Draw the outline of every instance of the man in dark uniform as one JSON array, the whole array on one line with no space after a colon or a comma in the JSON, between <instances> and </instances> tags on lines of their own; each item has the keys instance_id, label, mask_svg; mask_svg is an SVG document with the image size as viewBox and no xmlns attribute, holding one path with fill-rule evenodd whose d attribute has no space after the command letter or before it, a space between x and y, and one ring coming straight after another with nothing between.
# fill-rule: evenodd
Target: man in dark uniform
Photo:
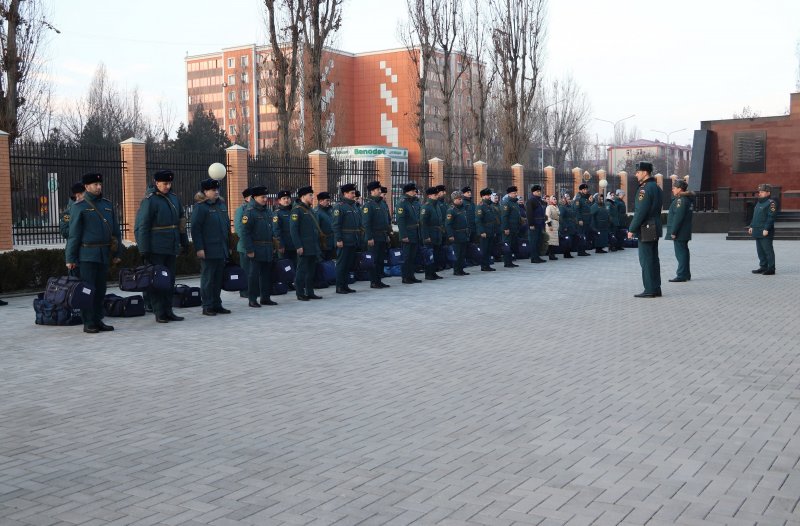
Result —
<instances>
[{"instance_id":1,"label":"man in dark uniform","mask_svg":"<svg viewBox=\"0 0 800 526\"><path fill-rule=\"evenodd\" d=\"M577 216L575 210L570 201L570 195L566 192L562 197L561 203L559 205L559 236L564 237L569 236L570 242L566 246L564 250L564 259L573 258L571 251L577 243L576 239L578 232Z\"/></svg>"},{"instance_id":2,"label":"man in dark uniform","mask_svg":"<svg viewBox=\"0 0 800 526\"><path fill-rule=\"evenodd\" d=\"M421 283L415 276L416 256L420 239L420 207L417 196L417 186L413 183L409 183L403 186L404 198L398 203L396 214L396 220L402 245L403 256L402 271L402 283L406 284Z\"/></svg>"},{"instance_id":3,"label":"man in dark uniform","mask_svg":"<svg viewBox=\"0 0 800 526\"><path fill-rule=\"evenodd\" d=\"M473 201L473 193L470 186L464 186L461 190L463 197L464 208L466 212L471 239L469 240L476 243L478 242L478 237L475 225L475 215L476 207Z\"/></svg>"},{"instance_id":4,"label":"man in dark uniform","mask_svg":"<svg viewBox=\"0 0 800 526\"><path fill-rule=\"evenodd\" d=\"M777 213L777 204L774 200L770 199L771 189L770 185L760 184L758 188L758 200L753 211L753 216L747 232L756 240L757 253L759 260L759 267L751 272L755 274L775 275L775 257L773 245L775 217Z\"/></svg>"},{"instance_id":5,"label":"man in dark uniform","mask_svg":"<svg viewBox=\"0 0 800 526\"><path fill-rule=\"evenodd\" d=\"M601 193L596 193L592 196L591 203L591 217L590 228L594 239L595 253L600 254L604 254L608 252L604 249L609 245L609 231L611 227L610 218L608 211L605 206L604 198Z\"/></svg>"},{"instance_id":6,"label":"man in dark uniform","mask_svg":"<svg viewBox=\"0 0 800 526\"><path fill-rule=\"evenodd\" d=\"M493 189L490 197L491 205L494 211L494 218L495 222L494 233L490 244L493 254L493 261L499 261L502 259L501 246L502 242L501 217L500 196ZM500 253L500 256L494 257L495 253Z\"/></svg>"},{"instance_id":7,"label":"man in dark uniform","mask_svg":"<svg viewBox=\"0 0 800 526\"><path fill-rule=\"evenodd\" d=\"M619 215L619 211L616 202L616 194L613 192L608 192L606 196L605 207L608 213L610 226L609 234L612 234L616 237L613 239L609 239L609 249L612 253L618 250L619 239L618 237L620 228Z\"/></svg>"},{"instance_id":8,"label":"man in dark uniform","mask_svg":"<svg viewBox=\"0 0 800 526\"><path fill-rule=\"evenodd\" d=\"M577 222L579 238L578 251L578 256L591 256L586 250L591 234L590 226L591 220L591 204L589 201L589 192L587 184L583 183L579 185L579 192L575 200L574 205L577 217Z\"/></svg>"},{"instance_id":9,"label":"man in dark uniform","mask_svg":"<svg viewBox=\"0 0 800 526\"><path fill-rule=\"evenodd\" d=\"M119 263L122 252L121 233L113 205L109 200L102 197L102 175L98 173L87 173L81 178L85 187L84 200L73 205L69 234L65 252L66 266L70 271L79 267L79 273L82 280L94 288L94 296L92 306L81 311L85 333L95 333L114 330L113 326L103 323L103 303L107 288L107 277L110 264Z\"/></svg>"},{"instance_id":10,"label":"man in dark uniform","mask_svg":"<svg viewBox=\"0 0 800 526\"><path fill-rule=\"evenodd\" d=\"M229 314L231 311L223 307L221 301L221 289L224 276L224 267L229 255L230 221L227 208L223 200L219 195L220 182L213 179L207 179L201 182L201 191L195 195L195 202L191 219L191 228L192 240L198 257L201 261L201 276L200 283L203 315L212 316L219 314Z\"/></svg>"},{"instance_id":11,"label":"man in dark uniform","mask_svg":"<svg viewBox=\"0 0 800 526\"><path fill-rule=\"evenodd\" d=\"M431 187L426 190L427 198L425 204L421 207L420 220L423 244L432 250L435 256L442 245L443 239L444 219L440 214L440 208L438 196L439 192L437 187ZM443 278L436 273L438 266L436 256L433 262L425 265L425 280L437 280Z\"/></svg>"},{"instance_id":12,"label":"man in dark uniform","mask_svg":"<svg viewBox=\"0 0 800 526\"><path fill-rule=\"evenodd\" d=\"M476 206L476 229L478 233L480 241L481 256L483 260L481 263L481 271L496 271L491 265L493 257L492 254L494 240L498 226L495 208L491 200L492 190L488 188L480 190L481 203Z\"/></svg>"},{"instance_id":13,"label":"man in dark uniform","mask_svg":"<svg viewBox=\"0 0 800 526\"><path fill-rule=\"evenodd\" d=\"M386 215L387 219L387 224L389 225L388 232L390 236L392 232L392 213L387 199L388 193L388 188L383 186L381 188L381 200L380 202L381 208ZM384 262L388 262L388 250L390 246L390 241L387 241L386 250L383 255L384 259L379 262L379 274L380 278L388 277L384 270ZM389 285L384 284L388 287Z\"/></svg>"},{"instance_id":14,"label":"man in dark uniform","mask_svg":"<svg viewBox=\"0 0 800 526\"><path fill-rule=\"evenodd\" d=\"M503 235L503 240L509 247L503 252L504 266L509 268L518 267L513 261L512 253L516 253L518 249L518 239L519 229L521 222L521 217L517 193L519 189L515 186L511 186L507 188L507 194L500 208L501 212L501 228Z\"/></svg>"},{"instance_id":15,"label":"man in dark uniform","mask_svg":"<svg viewBox=\"0 0 800 526\"><path fill-rule=\"evenodd\" d=\"M676 276L668 281L672 282L685 282L691 280L689 242L692 232L692 219L694 204L694 192L687 192L688 184L683 180L677 180L672 187L673 198L669 208L666 233L673 241L674 251L678 264Z\"/></svg>"},{"instance_id":16,"label":"man in dark uniform","mask_svg":"<svg viewBox=\"0 0 800 526\"><path fill-rule=\"evenodd\" d=\"M625 201L625 191L619 188L616 192L616 202L618 213L618 217L619 229L617 233L618 250L624 250L624 231L628 226L627 207Z\"/></svg>"},{"instance_id":17,"label":"man in dark uniform","mask_svg":"<svg viewBox=\"0 0 800 526\"><path fill-rule=\"evenodd\" d=\"M359 247L362 233L361 222L361 217L358 206L355 201L356 185L348 183L340 187L343 200L334 207L334 214L333 227L337 250L336 269L336 292L340 294L355 293L356 291L349 287L348 282L349 273L354 267L356 253Z\"/></svg>"},{"instance_id":18,"label":"man in dark uniform","mask_svg":"<svg viewBox=\"0 0 800 526\"><path fill-rule=\"evenodd\" d=\"M85 188L82 182L77 182L72 185L70 191L70 201L60 216L59 229L60 233L64 239L68 239L69 235L69 222L72 215L72 206L76 203L82 201L84 197L83 195Z\"/></svg>"},{"instance_id":19,"label":"man in dark uniform","mask_svg":"<svg viewBox=\"0 0 800 526\"><path fill-rule=\"evenodd\" d=\"M447 194L447 190L445 185L436 185L437 194L436 196L441 222L441 232L442 242L434 252L435 261L437 270L445 270L448 264L446 247L447 243L445 231L445 220L449 206L446 200Z\"/></svg>"},{"instance_id":20,"label":"man in dark uniform","mask_svg":"<svg viewBox=\"0 0 800 526\"><path fill-rule=\"evenodd\" d=\"M642 270L642 277L644 288L643 292L634 296L640 298L650 298L661 297L660 262L658 252L658 241L662 233L661 214L662 192L652 174L653 169L652 162L638 162L636 168L636 176L639 183L634 214L629 229L628 237L632 238L635 234L639 237L638 248L639 259ZM643 232L646 239L648 235L655 238L648 241L643 239Z\"/></svg>"},{"instance_id":21,"label":"man in dark uniform","mask_svg":"<svg viewBox=\"0 0 800 526\"><path fill-rule=\"evenodd\" d=\"M135 237L143 262L167 267L174 280L177 256L182 251L188 250L188 239L184 209L177 195L171 191L174 177L172 170L162 170L154 173L154 184L148 188L147 194L141 202L135 221ZM164 291L154 290L148 291L149 300L157 323L166 323L170 321L181 321L185 318L176 315L173 311L172 302L173 290Z\"/></svg>"},{"instance_id":22,"label":"man in dark uniform","mask_svg":"<svg viewBox=\"0 0 800 526\"><path fill-rule=\"evenodd\" d=\"M291 211L291 225L290 230L297 255L297 268L295 280L295 287L297 299L301 301L306 301L314 299L322 299L322 297L315 294L313 287L317 261L321 253L319 241L320 225L312 206L313 202L313 191L311 186L298 188L298 197Z\"/></svg>"},{"instance_id":23,"label":"man in dark uniform","mask_svg":"<svg viewBox=\"0 0 800 526\"><path fill-rule=\"evenodd\" d=\"M263 305L278 305L270 298L272 282L271 277L274 246L274 240L279 238L280 232L274 228L273 212L267 205L267 188L263 186L258 186L250 189L251 198L241 217L241 232L240 242L245 252L244 256L248 259L248 303L250 307L259 308Z\"/></svg>"},{"instance_id":24,"label":"man in dark uniform","mask_svg":"<svg viewBox=\"0 0 800 526\"><path fill-rule=\"evenodd\" d=\"M466 248L470 238L469 222L465 205L464 205L462 192L454 191L451 195L452 206L449 209L446 218L446 230L448 239L453 245L455 255L454 270L453 274L457 276L462 276L469 275L464 269Z\"/></svg>"},{"instance_id":25,"label":"man in dark uniform","mask_svg":"<svg viewBox=\"0 0 800 526\"><path fill-rule=\"evenodd\" d=\"M242 234L242 219L245 210L251 202L251 188L247 188L242 191L243 203L235 210L234 225L234 230L238 238L237 247L237 251L239 254L240 265L244 271L245 275L249 276L249 266L250 260L246 255L246 251L244 245L241 240ZM240 297L245 298L249 297L247 289L240 291Z\"/></svg>"},{"instance_id":26,"label":"man in dark uniform","mask_svg":"<svg viewBox=\"0 0 800 526\"><path fill-rule=\"evenodd\" d=\"M531 187L531 195L526 203L526 213L528 224L528 238L531 256L530 259L531 263L543 263L547 262L539 256L539 250L545 226L545 206L541 198L542 186L537 184Z\"/></svg>"},{"instance_id":27,"label":"man in dark uniform","mask_svg":"<svg viewBox=\"0 0 800 526\"><path fill-rule=\"evenodd\" d=\"M325 239L325 245L320 247L322 252L321 256L323 260L330 260L334 258L336 253L335 246L335 242L333 228L333 209L331 205L331 197L329 192L320 192L317 196L317 205L314 209L318 219L322 233Z\"/></svg>"},{"instance_id":28,"label":"man in dark uniform","mask_svg":"<svg viewBox=\"0 0 800 526\"><path fill-rule=\"evenodd\" d=\"M391 226L386 209L381 205L384 205L380 182L373 181L367 184L367 189L370 193L362 208L363 214L362 222L364 229L367 249L373 256L373 267L370 271L370 287L378 289L390 287L381 281L383 263L387 253L388 245L388 237Z\"/></svg>"}]
</instances>

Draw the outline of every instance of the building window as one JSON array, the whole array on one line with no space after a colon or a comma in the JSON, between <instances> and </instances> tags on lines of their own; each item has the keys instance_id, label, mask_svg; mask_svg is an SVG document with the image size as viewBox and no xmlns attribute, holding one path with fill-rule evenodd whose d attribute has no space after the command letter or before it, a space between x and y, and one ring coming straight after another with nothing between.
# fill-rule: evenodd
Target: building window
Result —
<instances>
[{"instance_id":1,"label":"building window","mask_svg":"<svg viewBox=\"0 0 800 526\"><path fill-rule=\"evenodd\" d=\"M244 117L249 117L249 107L245 106L244 108L243 106L242 112Z\"/></svg>"},{"instance_id":2,"label":"building window","mask_svg":"<svg viewBox=\"0 0 800 526\"><path fill-rule=\"evenodd\" d=\"M231 108L230 110L229 108L229 118L231 119L235 119L236 117L236 110L235 108Z\"/></svg>"},{"instance_id":3,"label":"building window","mask_svg":"<svg viewBox=\"0 0 800 526\"><path fill-rule=\"evenodd\" d=\"M248 66L248 56L246 55L242 56L241 55L241 60L240 60L242 68Z\"/></svg>"},{"instance_id":4,"label":"building window","mask_svg":"<svg viewBox=\"0 0 800 526\"><path fill-rule=\"evenodd\" d=\"M249 91L247 90L241 90L241 101L242 99L244 101L249 100Z\"/></svg>"},{"instance_id":5,"label":"building window","mask_svg":"<svg viewBox=\"0 0 800 526\"><path fill-rule=\"evenodd\" d=\"M231 136L236 135L236 129L235 125L230 125L229 128L228 134Z\"/></svg>"},{"instance_id":6,"label":"building window","mask_svg":"<svg viewBox=\"0 0 800 526\"><path fill-rule=\"evenodd\" d=\"M229 86L235 84L235 75L229 75L228 78L228 82L227 82Z\"/></svg>"},{"instance_id":7,"label":"building window","mask_svg":"<svg viewBox=\"0 0 800 526\"><path fill-rule=\"evenodd\" d=\"M229 90L228 101L230 102L234 102L236 99L235 95L235 91L231 90L230 92Z\"/></svg>"},{"instance_id":8,"label":"building window","mask_svg":"<svg viewBox=\"0 0 800 526\"><path fill-rule=\"evenodd\" d=\"M246 123L242 125L243 134L248 135L250 130L249 126L250 125Z\"/></svg>"},{"instance_id":9,"label":"building window","mask_svg":"<svg viewBox=\"0 0 800 526\"><path fill-rule=\"evenodd\" d=\"M248 74L246 73L242 73L241 76L241 80L243 83L247 83L248 81Z\"/></svg>"},{"instance_id":10,"label":"building window","mask_svg":"<svg viewBox=\"0 0 800 526\"><path fill-rule=\"evenodd\" d=\"M234 68L235 66L235 62L234 58L228 58L228 68Z\"/></svg>"}]
</instances>

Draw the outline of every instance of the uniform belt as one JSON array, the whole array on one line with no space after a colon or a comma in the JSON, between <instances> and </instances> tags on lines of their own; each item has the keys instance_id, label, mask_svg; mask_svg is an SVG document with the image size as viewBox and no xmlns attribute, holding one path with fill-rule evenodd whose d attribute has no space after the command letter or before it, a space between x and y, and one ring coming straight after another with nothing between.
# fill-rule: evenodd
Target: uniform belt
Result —
<instances>
[{"instance_id":1,"label":"uniform belt","mask_svg":"<svg viewBox=\"0 0 800 526\"><path fill-rule=\"evenodd\" d=\"M169 225L165 226L161 226L151 227L151 230L153 231L160 230L164 230L175 229L178 227L175 225Z\"/></svg>"},{"instance_id":2,"label":"uniform belt","mask_svg":"<svg viewBox=\"0 0 800 526\"><path fill-rule=\"evenodd\" d=\"M259 245L271 245L274 243L271 241L254 241L254 244Z\"/></svg>"},{"instance_id":3,"label":"uniform belt","mask_svg":"<svg viewBox=\"0 0 800 526\"><path fill-rule=\"evenodd\" d=\"M408 228L417 227L420 225L418 224L414 224L410 225L406 225Z\"/></svg>"},{"instance_id":4,"label":"uniform belt","mask_svg":"<svg viewBox=\"0 0 800 526\"><path fill-rule=\"evenodd\" d=\"M82 243L82 247L92 248L95 247L106 247L106 246L110 247L112 243Z\"/></svg>"},{"instance_id":5,"label":"uniform belt","mask_svg":"<svg viewBox=\"0 0 800 526\"><path fill-rule=\"evenodd\" d=\"M341 229L343 233L344 232L351 232L349 233L356 232L362 232L362 229Z\"/></svg>"}]
</instances>

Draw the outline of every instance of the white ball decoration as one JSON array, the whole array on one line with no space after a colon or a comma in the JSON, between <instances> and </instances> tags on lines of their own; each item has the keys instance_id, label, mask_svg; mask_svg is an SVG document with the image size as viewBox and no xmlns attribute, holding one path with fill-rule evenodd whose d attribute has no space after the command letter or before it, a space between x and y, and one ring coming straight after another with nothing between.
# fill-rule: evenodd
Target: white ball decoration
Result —
<instances>
[{"instance_id":1,"label":"white ball decoration","mask_svg":"<svg viewBox=\"0 0 800 526\"><path fill-rule=\"evenodd\" d=\"M605 189L608 185L608 181L605 179L601 179L599 182L599 186L601 189Z\"/></svg>"},{"instance_id":2,"label":"white ball decoration","mask_svg":"<svg viewBox=\"0 0 800 526\"><path fill-rule=\"evenodd\" d=\"M210 165L208 169L208 173L210 177L215 180L221 180L225 178L227 172L226 167L221 163L217 162Z\"/></svg>"}]
</instances>

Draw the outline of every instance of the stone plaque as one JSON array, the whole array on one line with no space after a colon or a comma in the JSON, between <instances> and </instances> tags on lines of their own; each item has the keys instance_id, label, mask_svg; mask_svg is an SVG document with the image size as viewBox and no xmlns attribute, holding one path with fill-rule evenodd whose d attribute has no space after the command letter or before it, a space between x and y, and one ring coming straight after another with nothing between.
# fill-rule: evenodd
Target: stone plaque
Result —
<instances>
[{"instance_id":1,"label":"stone plaque","mask_svg":"<svg viewBox=\"0 0 800 526\"><path fill-rule=\"evenodd\" d=\"M745 131L743 132L736 132L734 137L733 160L733 173L766 173L766 131Z\"/></svg>"}]
</instances>

